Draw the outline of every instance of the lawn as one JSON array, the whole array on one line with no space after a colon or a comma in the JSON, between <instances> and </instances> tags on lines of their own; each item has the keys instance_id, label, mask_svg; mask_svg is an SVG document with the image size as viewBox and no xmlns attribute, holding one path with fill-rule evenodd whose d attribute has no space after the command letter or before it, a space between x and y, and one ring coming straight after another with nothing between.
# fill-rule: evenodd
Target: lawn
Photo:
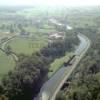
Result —
<instances>
[{"instance_id":1,"label":"lawn","mask_svg":"<svg viewBox=\"0 0 100 100\"><path fill-rule=\"evenodd\" d=\"M55 59L56 60L52 63L51 64L49 69L50 71L48 74L49 79L59 68L63 66L64 61L67 61L72 54L73 53L65 53L67 54L63 57Z\"/></svg>"},{"instance_id":2,"label":"lawn","mask_svg":"<svg viewBox=\"0 0 100 100\"><path fill-rule=\"evenodd\" d=\"M47 44L46 40L44 39L37 40L26 38L16 37L16 38L10 41L7 45L10 45L13 51L18 54L23 53L27 55L31 55L31 54L36 52L40 50L41 48Z\"/></svg>"},{"instance_id":3,"label":"lawn","mask_svg":"<svg viewBox=\"0 0 100 100\"><path fill-rule=\"evenodd\" d=\"M8 71L9 71L14 69L15 63L12 57L11 56L7 56L4 52L0 51L0 80L3 76L4 75L8 73Z\"/></svg>"}]
</instances>

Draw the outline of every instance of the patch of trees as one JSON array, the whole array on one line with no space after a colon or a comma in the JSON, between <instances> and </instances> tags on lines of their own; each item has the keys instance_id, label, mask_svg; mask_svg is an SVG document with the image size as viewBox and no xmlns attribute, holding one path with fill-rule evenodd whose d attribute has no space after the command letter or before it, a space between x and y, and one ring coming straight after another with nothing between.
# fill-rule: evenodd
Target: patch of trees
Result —
<instances>
[{"instance_id":1,"label":"patch of trees","mask_svg":"<svg viewBox=\"0 0 100 100\"><path fill-rule=\"evenodd\" d=\"M12 52L12 50L10 46L9 45L4 49L6 50L4 50L7 55L10 55Z\"/></svg>"},{"instance_id":2,"label":"patch of trees","mask_svg":"<svg viewBox=\"0 0 100 100\"><path fill-rule=\"evenodd\" d=\"M79 70L75 71L74 75L74 79L72 80L71 81L70 85L64 89L64 91L59 92L58 96L57 96L56 100L100 100L100 56L97 56L99 57L92 59L94 58L86 57L85 57L83 61L80 63L82 63L78 69Z\"/></svg>"},{"instance_id":3,"label":"patch of trees","mask_svg":"<svg viewBox=\"0 0 100 100\"><path fill-rule=\"evenodd\" d=\"M82 66L81 64L81 67L77 76L76 79L73 80L71 86L70 84L70 89L67 93L66 100L99 100L100 98L100 57L99 55L96 59L86 58L83 64Z\"/></svg>"},{"instance_id":4,"label":"patch of trees","mask_svg":"<svg viewBox=\"0 0 100 100\"><path fill-rule=\"evenodd\" d=\"M91 42L92 42L91 49L90 49L92 52L91 52L91 56L93 56L93 54L97 55L100 54L100 32L98 27L86 27L86 28L77 28L77 29L75 29L77 33L77 31L84 34L90 38ZM94 49L92 50L92 49ZM92 53L94 53L92 54ZM90 52L89 53L90 53Z\"/></svg>"}]
</instances>

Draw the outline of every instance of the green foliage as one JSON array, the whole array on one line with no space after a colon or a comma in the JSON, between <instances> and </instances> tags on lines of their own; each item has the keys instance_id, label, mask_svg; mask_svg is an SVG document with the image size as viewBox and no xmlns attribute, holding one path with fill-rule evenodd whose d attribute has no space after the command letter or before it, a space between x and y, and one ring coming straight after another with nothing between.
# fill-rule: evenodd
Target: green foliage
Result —
<instances>
[{"instance_id":1,"label":"green foliage","mask_svg":"<svg viewBox=\"0 0 100 100\"><path fill-rule=\"evenodd\" d=\"M35 96L37 92L38 92L41 85L42 85L42 80L40 79L44 79L43 78L46 73L46 69L43 62L40 59L40 57L36 56L32 57L25 57L22 61L17 64L19 65L17 65L15 70L8 73L8 76L6 77L2 80L3 82L4 89L5 93L10 100L16 99L14 100L20 100L25 99L23 100L31 99L33 95L34 96Z\"/></svg>"},{"instance_id":2,"label":"green foliage","mask_svg":"<svg viewBox=\"0 0 100 100\"><path fill-rule=\"evenodd\" d=\"M15 65L15 63L11 56L7 56L4 52L0 51L0 79L11 70L13 70Z\"/></svg>"},{"instance_id":3,"label":"green foliage","mask_svg":"<svg viewBox=\"0 0 100 100\"><path fill-rule=\"evenodd\" d=\"M64 92L59 92L56 98L56 100L66 100L66 98L65 94L62 93Z\"/></svg>"},{"instance_id":4,"label":"green foliage","mask_svg":"<svg viewBox=\"0 0 100 100\"><path fill-rule=\"evenodd\" d=\"M80 83L78 80L77 83L77 84L72 86L67 96L67 99L70 100L98 100L98 97L100 100L99 96L100 90L100 77L98 78L97 76L93 75L89 75L86 77L85 75L84 79L85 80Z\"/></svg>"},{"instance_id":5,"label":"green foliage","mask_svg":"<svg viewBox=\"0 0 100 100\"><path fill-rule=\"evenodd\" d=\"M8 45L5 50L6 54L9 55L12 53L12 50L10 46Z\"/></svg>"},{"instance_id":6,"label":"green foliage","mask_svg":"<svg viewBox=\"0 0 100 100\"><path fill-rule=\"evenodd\" d=\"M100 57L99 55L94 58L94 55L92 58L93 53L90 57L89 55L85 57L81 63L79 68L76 70L74 74L75 78L76 79L72 80L71 81L70 87L67 88L69 91L66 90L65 95L66 93L66 100L99 100L100 98L99 94L100 92Z\"/></svg>"},{"instance_id":7,"label":"green foliage","mask_svg":"<svg viewBox=\"0 0 100 100\"><path fill-rule=\"evenodd\" d=\"M49 73L48 72L48 77L52 77L52 76L58 69L62 67L64 62L67 61L71 54L72 53L67 52L64 57L59 58L55 59L53 63L50 64Z\"/></svg>"},{"instance_id":8,"label":"green foliage","mask_svg":"<svg viewBox=\"0 0 100 100\"><path fill-rule=\"evenodd\" d=\"M38 51L44 46L48 43L44 40L39 39L41 40L36 40L28 38L25 38L21 37L23 38L19 37L21 38L16 38L10 41L7 45L8 45L13 49L11 50L17 54L24 53L22 54L31 55L33 53L37 52Z\"/></svg>"}]
</instances>

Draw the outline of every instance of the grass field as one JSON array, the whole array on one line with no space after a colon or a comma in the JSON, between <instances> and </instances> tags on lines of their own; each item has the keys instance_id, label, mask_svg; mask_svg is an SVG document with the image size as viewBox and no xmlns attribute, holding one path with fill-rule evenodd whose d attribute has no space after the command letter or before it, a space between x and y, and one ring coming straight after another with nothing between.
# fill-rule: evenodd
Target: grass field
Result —
<instances>
[{"instance_id":1,"label":"grass field","mask_svg":"<svg viewBox=\"0 0 100 100\"><path fill-rule=\"evenodd\" d=\"M4 52L0 51L0 80L6 73L7 75L7 72L14 69L15 63L12 57L11 56L7 56Z\"/></svg>"},{"instance_id":2,"label":"grass field","mask_svg":"<svg viewBox=\"0 0 100 100\"><path fill-rule=\"evenodd\" d=\"M67 61L72 54L73 53L66 53L66 55L65 56L58 59L54 59L56 60L52 63L51 63L49 71L50 69L51 73L50 71L48 74L49 79L59 68L63 66L64 61Z\"/></svg>"},{"instance_id":3,"label":"grass field","mask_svg":"<svg viewBox=\"0 0 100 100\"><path fill-rule=\"evenodd\" d=\"M18 54L23 53L23 54L32 55L30 54L37 52L35 51L39 51L42 47L46 45L47 43L45 39L43 41L42 39L38 40L34 40L27 38L20 38L19 37L15 38L15 39L10 41L7 45L10 45L13 51Z\"/></svg>"},{"instance_id":4,"label":"grass field","mask_svg":"<svg viewBox=\"0 0 100 100\"><path fill-rule=\"evenodd\" d=\"M35 35L39 34L42 34L42 36L44 32L45 33L56 32L57 30L53 27L55 26L51 26L47 24L44 24L40 27L42 28L30 27L32 26L26 27L23 28L28 32L34 33L38 33Z\"/></svg>"}]
</instances>

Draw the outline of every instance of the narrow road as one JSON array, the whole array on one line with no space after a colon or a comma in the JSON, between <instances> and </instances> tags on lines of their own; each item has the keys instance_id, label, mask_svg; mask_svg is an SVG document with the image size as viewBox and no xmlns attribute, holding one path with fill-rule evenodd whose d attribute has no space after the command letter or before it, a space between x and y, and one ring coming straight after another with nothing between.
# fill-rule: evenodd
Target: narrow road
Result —
<instances>
[{"instance_id":1,"label":"narrow road","mask_svg":"<svg viewBox=\"0 0 100 100\"><path fill-rule=\"evenodd\" d=\"M4 52L5 51L5 47L8 42L12 40L17 36L15 35L11 35L13 36L9 36L7 41L6 41L1 44L1 48ZM13 53L11 55L15 61L18 61L18 57ZM6 34L5 37L7 37ZM1 37L0 39L2 39ZM3 36L3 38L4 38L4 37Z\"/></svg>"},{"instance_id":2,"label":"narrow road","mask_svg":"<svg viewBox=\"0 0 100 100\"><path fill-rule=\"evenodd\" d=\"M78 37L80 41L80 45L78 47L75 51L76 52L74 52L76 56L75 57L75 61L74 59L73 64L67 67L62 66L62 68L61 68L55 73L53 77L52 77L45 83L44 84L40 91L39 95L33 100L55 100L57 94L63 85L64 83L69 77L77 66L77 65L85 54L90 46L90 42L91 43L89 39L85 36L81 34L78 34Z\"/></svg>"},{"instance_id":3,"label":"narrow road","mask_svg":"<svg viewBox=\"0 0 100 100\"><path fill-rule=\"evenodd\" d=\"M12 37L9 37L7 41L3 42L1 47L4 51L5 49L5 47L7 43L15 38L15 36L10 36Z\"/></svg>"}]
</instances>

